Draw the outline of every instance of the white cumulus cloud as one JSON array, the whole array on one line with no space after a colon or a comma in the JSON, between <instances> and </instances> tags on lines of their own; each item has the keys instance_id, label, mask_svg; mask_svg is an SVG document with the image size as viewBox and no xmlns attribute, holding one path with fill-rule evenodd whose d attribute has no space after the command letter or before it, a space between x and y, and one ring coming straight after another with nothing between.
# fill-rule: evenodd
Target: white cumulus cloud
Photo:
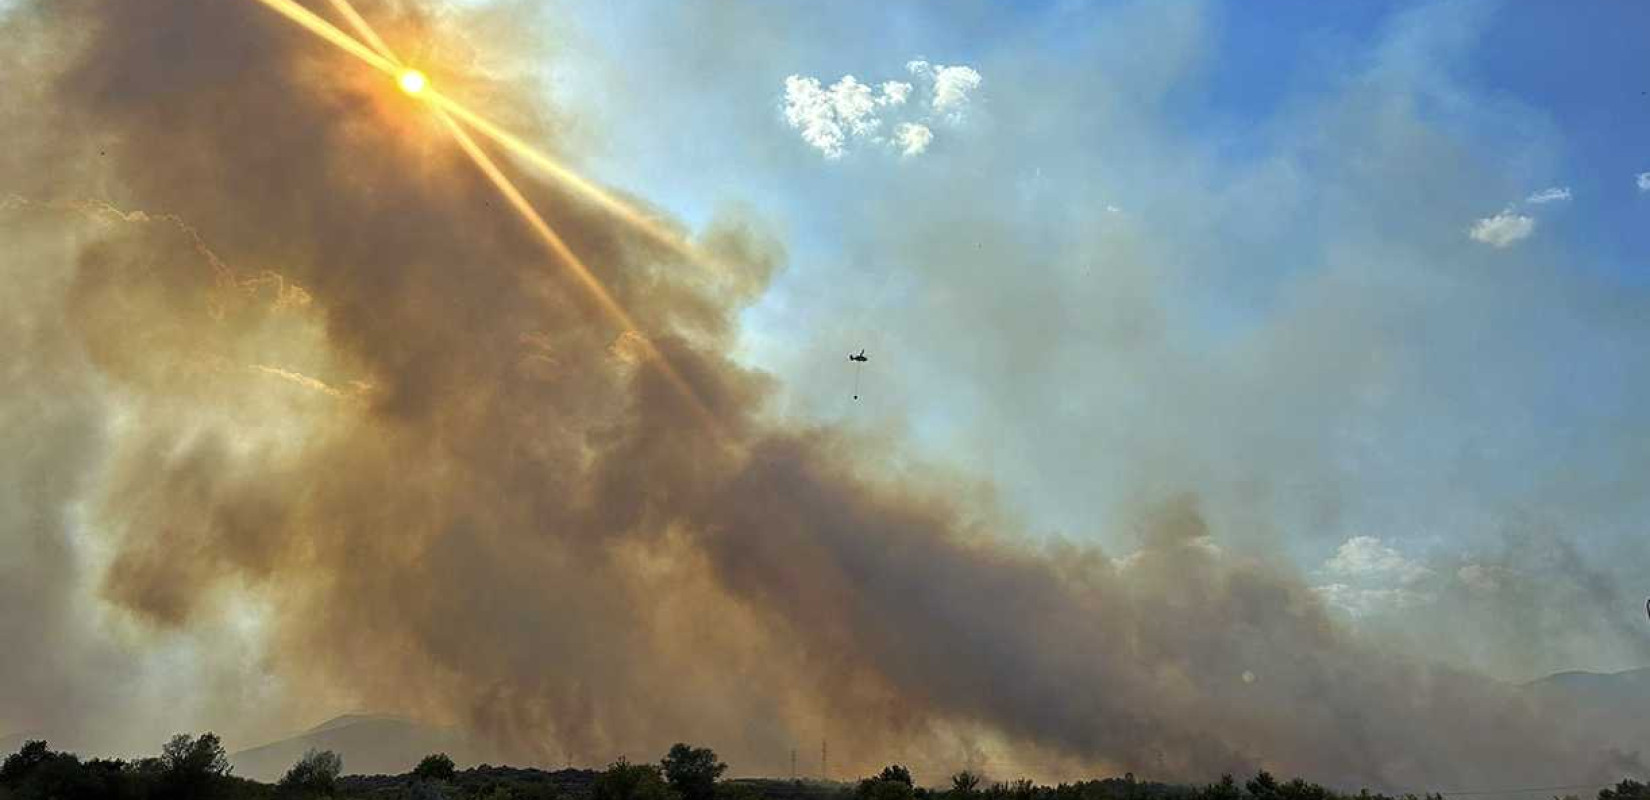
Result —
<instances>
[{"instance_id":1,"label":"white cumulus cloud","mask_svg":"<svg viewBox=\"0 0 1650 800\"><path fill-rule=\"evenodd\" d=\"M1650 192L1650 172L1643 172L1636 175L1636 186L1640 192Z\"/></svg>"},{"instance_id":2,"label":"white cumulus cloud","mask_svg":"<svg viewBox=\"0 0 1650 800\"><path fill-rule=\"evenodd\" d=\"M1568 201L1573 197L1569 187L1551 187L1534 193L1527 197L1525 202L1531 204L1544 204L1562 201Z\"/></svg>"},{"instance_id":3,"label":"white cumulus cloud","mask_svg":"<svg viewBox=\"0 0 1650 800\"><path fill-rule=\"evenodd\" d=\"M1493 216L1478 220L1470 230L1469 234L1472 239L1499 248L1505 248L1530 236L1534 232L1535 218L1515 213L1509 209Z\"/></svg>"},{"instance_id":4,"label":"white cumulus cloud","mask_svg":"<svg viewBox=\"0 0 1650 800\"><path fill-rule=\"evenodd\" d=\"M895 135L895 141L900 147L903 155L908 157L919 155L925 151L933 138L933 131L925 125L914 123L903 123L896 128Z\"/></svg>"},{"instance_id":5,"label":"white cumulus cloud","mask_svg":"<svg viewBox=\"0 0 1650 800\"><path fill-rule=\"evenodd\" d=\"M922 60L912 60L906 66L914 81L887 80L873 86L847 74L828 86L818 78L794 74L786 78L782 105L784 120L807 143L829 160L841 159L858 143L868 143L908 158L926 153L936 137L934 124L942 121L952 126L961 124L973 93L983 80L973 67L934 65Z\"/></svg>"},{"instance_id":6,"label":"white cumulus cloud","mask_svg":"<svg viewBox=\"0 0 1650 800\"><path fill-rule=\"evenodd\" d=\"M898 81L888 81L881 84L882 96L878 98L878 104L886 106L899 106L904 104L910 96L913 88L912 84Z\"/></svg>"},{"instance_id":7,"label":"white cumulus cloud","mask_svg":"<svg viewBox=\"0 0 1650 800\"><path fill-rule=\"evenodd\" d=\"M1347 578L1395 580L1406 585L1420 580L1431 574L1431 570L1422 564L1405 557L1395 549L1383 543L1380 538L1369 536L1356 536L1345 541L1333 556L1324 563L1325 570L1331 574Z\"/></svg>"},{"instance_id":8,"label":"white cumulus cloud","mask_svg":"<svg viewBox=\"0 0 1650 800\"><path fill-rule=\"evenodd\" d=\"M932 108L938 114L955 121L960 121L973 91L979 87L982 81L980 73L968 66L933 65L924 60L914 60L907 63L908 72L932 86Z\"/></svg>"},{"instance_id":9,"label":"white cumulus cloud","mask_svg":"<svg viewBox=\"0 0 1650 800\"><path fill-rule=\"evenodd\" d=\"M1422 589L1423 582L1434 575L1433 570L1418 561L1410 559L1377 537L1357 536L1347 539L1324 564L1320 572L1330 577L1330 582L1312 588L1328 605L1338 608L1355 617L1362 617L1382 611L1408 608L1432 602L1436 599L1434 595Z\"/></svg>"},{"instance_id":10,"label":"white cumulus cloud","mask_svg":"<svg viewBox=\"0 0 1650 800\"><path fill-rule=\"evenodd\" d=\"M838 122L829 94L821 88L820 82L816 79L792 75L786 81L784 113L788 125L799 132L804 141L820 150L828 159L841 157L846 137L843 128Z\"/></svg>"}]
</instances>

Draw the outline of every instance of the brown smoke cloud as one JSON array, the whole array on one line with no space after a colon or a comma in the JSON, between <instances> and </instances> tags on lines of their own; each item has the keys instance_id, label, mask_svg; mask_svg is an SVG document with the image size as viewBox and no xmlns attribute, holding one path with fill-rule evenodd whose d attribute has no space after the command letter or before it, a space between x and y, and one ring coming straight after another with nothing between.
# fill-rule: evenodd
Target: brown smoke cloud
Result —
<instances>
[{"instance_id":1,"label":"brown smoke cloud","mask_svg":"<svg viewBox=\"0 0 1650 800\"><path fill-rule=\"evenodd\" d=\"M1051 773L1107 768L1195 779L1263 765L1340 784L1394 787L1614 776L1603 747L1540 716L1506 687L1466 673L1409 661L1339 631L1299 580L1216 549L1191 495L1143 516L1144 549L1122 561L1081 545L1029 551L983 493L897 462L897 445L774 422L764 409L772 381L727 359L737 313L783 265L785 254L756 221L729 218L699 236L729 271L708 275L553 184L520 177L530 197L645 330L617 331L412 99L250 0L38 0L11 12L8 83L17 86L0 184L18 196L4 223L42 240L1 257L8 283L6 438L35 445L6 459L5 537L31 566L7 571L0 622L9 640L37 643L1 667L4 724L92 727L121 707L119 650L53 638L87 614L67 589L86 577L64 550L77 537L98 543L97 595L146 639L214 626L243 606L259 608L268 642L253 671L278 677L288 721L352 705L465 726L521 762L651 757L679 738L714 745L743 772L782 772L791 748L829 738L838 774L862 772L896 755L918 761L930 781L984 749ZM457 62L431 65L438 84L480 101L555 153L565 121L557 111L529 114L535 90ZM414 5L362 5L398 37L451 37L439 15ZM231 720L262 698L222 679L191 688L207 696L197 720ZM651 339L720 421L713 432L630 341ZM121 219L64 210L85 196L157 216Z\"/></svg>"}]
</instances>

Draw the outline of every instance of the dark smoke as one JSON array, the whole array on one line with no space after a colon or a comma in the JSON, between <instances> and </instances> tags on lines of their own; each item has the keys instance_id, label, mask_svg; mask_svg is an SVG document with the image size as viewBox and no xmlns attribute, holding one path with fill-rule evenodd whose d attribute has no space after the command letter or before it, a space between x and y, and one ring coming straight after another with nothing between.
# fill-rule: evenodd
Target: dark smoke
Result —
<instances>
[{"instance_id":1,"label":"dark smoke","mask_svg":"<svg viewBox=\"0 0 1650 800\"><path fill-rule=\"evenodd\" d=\"M1146 547L1122 562L1083 545L1033 552L1013 544L1013 522L932 474L890 466L895 448L832 430L782 428L764 413L770 380L727 359L739 309L757 296L785 258L756 222L729 218L701 237L729 272L710 276L553 184L516 172L531 197L720 421L714 433L551 258L434 123L386 82L251 0L34 0L10 14L8 154L0 184L28 201L6 211L8 229L80 229L65 204L93 196L156 216L104 224L70 247L20 247L3 257L14 306L33 310L7 329L7 440L35 442L7 458L6 544L24 544L35 578L6 568L0 631L39 645L4 660L1 722L94 729L122 700L85 685L120 681L119 660L49 633L75 614L68 511L79 503L108 556L98 592L151 638L209 625L243 596L269 615L266 670L282 681L291 707L320 714L343 703L466 726L522 762L653 755L678 738L712 744L743 772L782 771L791 748L830 738L835 772L862 772L895 752L954 766L978 748L1066 766L1196 779L1264 765L1341 784L1394 787L1594 777L1602 749L1538 715L1508 688L1469 674L1407 661L1339 631L1299 580L1217 551L1191 496L1145 518ZM538 87L436 64L436 81L523 126L554 153L563 139L558 113L522 117ZM365 3L361 10L401 36L448 36L437 13ZM235 716L248 696L211 684L205 718ZM234 274L215 271L186 229L159 214L188 224ZM54 685L44 672L59 657L85 666Z\"/></svg>"}]
</instances>

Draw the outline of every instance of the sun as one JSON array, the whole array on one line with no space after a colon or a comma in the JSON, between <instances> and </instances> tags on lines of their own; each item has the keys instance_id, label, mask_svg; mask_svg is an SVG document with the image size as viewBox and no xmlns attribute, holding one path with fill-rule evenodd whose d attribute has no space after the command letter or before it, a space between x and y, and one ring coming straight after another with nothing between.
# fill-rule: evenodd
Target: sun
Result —
<instances>
[{"instance_id":1,"label":"sun","mask_svg":"<svg viewBox=\"0 0 1650 800\"><path fill-rule=\"evenodd\" d=\"M425 75L417 70L409 69L402 72L398 78L398 84L403 91L410 95L416 95L423 91L428 83Z\"/></svg>"}]
</instances>

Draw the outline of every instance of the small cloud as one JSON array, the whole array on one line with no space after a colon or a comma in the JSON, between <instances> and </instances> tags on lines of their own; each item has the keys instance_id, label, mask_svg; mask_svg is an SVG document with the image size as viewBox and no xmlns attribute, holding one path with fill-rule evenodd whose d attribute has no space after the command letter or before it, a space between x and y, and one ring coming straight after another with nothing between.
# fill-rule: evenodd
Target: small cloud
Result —
<instances>
[{"instance_id":1,"label":"small cloud","mask_svg":"<svg viewBox=\"0 0 1650 800\"><path fill-rule=\"evenodd\" d=\"M1326 561L1324 567L1329 574L1354 579L1378 579L1395 580L1402 584L1411 584L1429 576L1433 572L1421 563L1406 558L1395 549L1386 545L1377 537L1357 536L1349 539L1340 546L1335 555Z\"/></svg>"},{"instance_id":2,"label":"small cloud","mask_svg":"<svg viewBox=\"0 0 1650 800\"><path fill-rule=\"evenodd\" d=\"M830 88L831 102L837 116L854 136L864 136L873 132L880 124L880 120L873 115L876 104L871 88L858 82L852 75L846 75Z\"/></svg>"},{"instance_id":3,"label":"small cloud","mask_svg":"<svg viewBox=\"0 0 1650 800\"><path fill-rule=\"evenodd\" d=\"M792 75L787 78L784 105L785 118L789 126L798 131L805 142L818 149L829 159L841 157L846 137L844 130L838 121L829 93L822 89L820 82L814 78Z\"/></svg>"},{"instance_id":4,"label":"small cloud","mask_svg":"<svg viewBox=\"0 0 1650 800\"><path fill-rule=\"evenodd\" d=\"M903 123L895 129L895 141L901 148L903 156L909 157L919 155L926 151L933 138L933 131L925 125L912 123Z\"/></svg>"},{"instance_id":5,"label":"small cloud","mask_svg":"<svg viewBox=\"0 0 1650 800\"><path fill-rule=\"evenodd\" d=\"M1434 574L1433 570L1419 562L1408 558L1376 537L1357 536L1347 539L1324 564L1321 572L1331 577L1331 581L1312 588L1328 605L1340 609L1354 617L1364 617L1386 610L1399 610L1433 602L1436 596L1422 590L1422 582Z\"/></svg>"},{"instance_id":6,"label":"small cloud","mask_svg":"<svg viewBox=\"0 0 1650 800\"><path fill-rule=\"evenodd\" d=\"M1568 201L1573 197L1569 187L1551 187L1534 193L1527 197L1525 202L1531 204L1544 204L1562 201Z\"/></svg>"},{"instance_id":7,"label":"small cloud","mask_svg":"<svg viewBox=\"0 0 1650 800\"><path fill-rule=\"evenodd\" d=\"M1650 172L1643 172L1636 175L1636 186L1640 192L1650 192Z\"/></svg>"},{"instance_id":8,"label":"small cloud","mask_svg":"<svg viewBox=\"0 0 1650 800\"><path fill-rule=\"evenodd\" d=\"M817 78L800 75L786 77L782 106L784 121L828 160L841 159L857 141L899 152L902 157L909 158L926 153L935 138L934 123L961 124L972 95L983 80L973 67L933 65L919 59L907 63L907 69L915 78L915 82L888 80L872 86L849 74L828 86Z\"/></svg>"},{"instance_id":9,"label":"small cloud","mask_svg":"<svg viewBox=\"0 0 1650 800\"><path fill-rule=\"evenodd\" d=\"M1470 238L1497 248L1504 248L1531 236L1535 226L1535 219L1529 216L1518 214L1508 209L1494 216L1478 220L1469 232Z\"/></svg>"},{"instance_id":10,"label":"small cloud","mask_svg":"<svg viewBox=\"0 0 1650 800\"><path fill-rule=\"evenodd\" d=\"M966 66L935 65L920 59L907 62L907 70L914 76L932 87L931 105L934 111L954 121L960 121L972 93L982 83L982 76L975 70Z\"/></svg>"},{"instance_id":11,"label":"small cloud","mask_svg":"<svg viewBox=\"0 0 1650 800\"><path fill-rule=\"evenodd\" d=\"M783 105L785 119L788 125L799 132L804 141L819 150L829 159L841 158L850 138L873 138L883 121L874 113L879 106L902 104L909 85L893 83L883 84L880 95L851 75L845 76L827 89L817 78L793 75L786 78Z\"/></svg>"},{"instance_id":12,"label":"small cloud","mask_svg":"<svg viewBox=\"0 0 1650 800\"><path fill-rule=\"evenodd\" d=\"M899 106L905 104L910 95L913 88L912 84L898 81L888 81L881 85L882 96L877 99L878 105L889 106Z\"/></svg>"}]
</instances>

